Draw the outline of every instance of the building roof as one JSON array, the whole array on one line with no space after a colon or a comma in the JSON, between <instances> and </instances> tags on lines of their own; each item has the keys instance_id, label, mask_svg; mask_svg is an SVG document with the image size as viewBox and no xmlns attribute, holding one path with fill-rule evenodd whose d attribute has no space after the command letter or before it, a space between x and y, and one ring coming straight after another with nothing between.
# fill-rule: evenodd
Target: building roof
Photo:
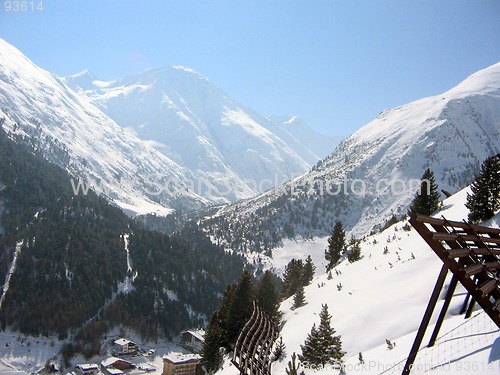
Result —
<instances>
[{"instance_id":1,"label":"building roof","mask_svg":"<svg viewBox=\"0 0 500 375\"><path fill-rule=\"evenodd\" d=\"M98 370L99 368L98 364L80 364L75 367L81 369L83 371Z\"/></svg>"},{"instance_id":2,"label":"building roof","mask_svg":"<svg viewBox=\"0 0 500 375\"><path fill-rule=\"evenodd\" d=\"M163 356L163 360L175 364L187 363L194 362L192 363L197 363L201 360L201 356L192 354L187 354L171 353L171 354Z\"/></svg>"},{"instance_id":3,"label":"building roof","mask_svg":"<svg viewBox=\"0 0 500 375\"><path fill-rule=\"evenodd\" d=\"M190 334L199 340L203 342L204 342L204 338L205 332L204 330L189 330L182 333L188 333Z\"/></svg>"},{"instance_id":4,"label":"building roof","mask_svg":"<svg viewBox=\"0 0 500 375\"><path fill-rule=\"evenodd\" d=\"M122 338L115 340L114 343L115 345L124 346L128 344L137 345L137 344L129 340Z\"/></svg>"},{"instance_id":5,"label":"building roof","mask_svg":"<svg viewBox=\"0 0 500 375\"><path fill-rule=\"evenodd\" d=\"M101 366L107 368L110 366L111 366L117 362L121 362L133 365L133 363L129 361L120 358L114 357L111 357L107 358L101 362Z\"/></svg>"}]
</instances>

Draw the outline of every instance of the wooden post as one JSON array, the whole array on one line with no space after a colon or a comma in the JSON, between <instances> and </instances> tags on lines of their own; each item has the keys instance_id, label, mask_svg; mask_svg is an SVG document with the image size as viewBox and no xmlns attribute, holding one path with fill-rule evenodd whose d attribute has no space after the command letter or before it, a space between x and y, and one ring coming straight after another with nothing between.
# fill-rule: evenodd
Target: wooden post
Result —
<instances>
[{"instance_id":1,"label":"wooden post","mask_svg":"<svg viewBox=\"0 0 500 375\"><path fill-rule=\"evenodd\" d=\"M457 286L458 282L457 276L453 275L445 299L444 303L437 321L433 332L429 342L428 347L432 347L436 340L443 322L449 307L452 298Z\"/></svg>"},{"instance_id":2,"label":"wooden post","mask_svg":"<svg viewBox=\"0 0 500 375\"><path fill-rule=\"evenodd\" d=\"M422 320L414 342L402 373L402 375L409 375L417 354L419 350L425 334L427 328L431 319L432 315L445 281L448 271L448 267L444 264L443 264L427 307L424 316Z\"/></svg>"}]
</instances>

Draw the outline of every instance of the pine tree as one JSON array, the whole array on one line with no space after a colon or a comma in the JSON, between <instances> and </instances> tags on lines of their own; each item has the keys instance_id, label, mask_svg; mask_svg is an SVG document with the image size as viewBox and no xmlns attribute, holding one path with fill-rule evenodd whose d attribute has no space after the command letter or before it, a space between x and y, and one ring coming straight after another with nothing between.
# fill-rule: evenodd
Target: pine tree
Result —
<instances>
[{"instance_id":1,"label":"pine tree","mask_svg":"<svg viewBox=\"0 0 500 375\"><path fill-rule=\"evenodd\" d=\"M286 266L283 275L283 280L282 295L283 299L288 298L295 294L300 286L303 285L302 279L304 271L304 265L302 260L292 259Z\"/></svg>"},{"instance_id":2,"label":"pine tree","mask_svg":"<svg viewBox=\"0 0 500 375\"><path fill-rule=\"evenodd\" d=\"M394 345L395 347L394 343L393 343L388 339L386 339L387 349L390 350L394 349Z\"/></svg>"},{"instance_id":3,"label":"pine tree","mask_svg":"<svg viewBox=\"0 0 500 375\"><path fill-rule=\"evenodd\" d=\"M259 306L270 318L274 320L277 325L279 325L281 318L281 313L279 310L279 306L280 302L273 275L271 271L267 270L262 277L258 284L256 288L256 299Z\"/></svg>"},{"instance_id":4,"label":"pine tree","mask_svg":"<svg viewBox=\"0 0 500 375\"><path fill-rule=\"evenodd\" d=\"M345 354L342 350L341 336L335 336L336 331L331 326L331 316L328 311L328 305L324 304L320 313L320 324L318 330L319 343L318 350L321 356L321 365L323 366L329 363L333 365L341 363L342 358Z\"/></svg>"},{"instance_id":5,"label":"pine tree","mask_svg":"<svg viewBox=\"0 0 500 375\"><path fill-rule=\"evenodd\" d=\"M222 338L223 332L220 326L220 317L218 312L216 310L211 318L204 337L204 341L201 353L202 358L200 362L201 364L209 374L216 372L219 368L223 361L223 357L221 352L221 348L223 340Z\"/></svg>"},{"instance_id":6,"label":"pine tree","mask_svg":"<svg viewBox=\"0 0 500 375\"><path fill-rule=\"evenodd\" d=\"M294 296L294 302L292 308L292 310L294 310L300 307L305 305L305 300L304 287L302 286L300 286Z\"/></svg>"},{"instance_id":7,"label":"pine tree","mask_svg":"<svg viewBox=\"0 0 500 375\"><path fill-rule=\"evenodd\" d=\"M363 357L362 352L359 352L358 356L358 360L360 364L364 364L365 362Z\"/></svg>"},{"instance_id":8,"label":"pine tree","mask_svg":"<svg viewBox=\"0 0 500 375\"><path fill-rule=\"evenodd\" d=\"M470 222L476 223L482 221L490 219L500 208L500 154L487 158L483 163L479 174L471 186L471 190L472 194L467 193L467 201L465 205L470 211L468 218Z\"/></svg>"},{"instance_id":9,"label":"pine tree","mask_svg":"<svg viewBox=\"0 0 500 375\"><path fill-rule=\"evenodd\" d=\"M302 354L299 355L299 359L303 365L307 368L311 368L315 369L319 367L321 363L321 358L318 351L320 345L319 340L319 334L315 323L314 323L310 333L308 335L303 345L301 345Z\"/></svg>"},{"instance_id":10,"label":"pine tree","mask_svg":"<svg viewBox=\"0 0 500 375\"><path fill-rule=\"evenodd\" d=\"M280 339L277 343L275 348L273 352L273 360L275 361L279 360L286 355L286 346L281 336L280 335Z\"/></svg>"},{"instance_id":11,"label":"pine tree","mask_svg":"<svg viewBox=\"0 0 500 375\"><path fill-rule=\"evenodd\" d=\"M289 375L299 375L298 370L299 372L300 366L300 364L297 364L296 361L296 353L294 352L291 357L291 361L288 362L288 366L285 370L286 374ZM304 372L302 371L301 370L300 375L304 375Z\"/></svg>"},{"instance_id":12,"label":"pine tree","mask_svg":"<svg viewBox=\"0 0 500 375\"><path fill-rule=\"evenodd\" d=\"M419 189L416 193L414 198L410 206L409 212L410 214L417 213L425 215L430 215L439 208L439 202L440 194L436 183L434 173L430 169L426 169L423 175L421 180L421 184Z\"/></svg>"},{"instance_id":13,"label":"pine tree","mask_svg":"<svg viewBox=\"0 0 500 375\"><path fill-rule=\"evenodd\" d=\"M251 275L248 271L244 271L234 289L232 297L230 300L228 312L224 327L227 333L227 337L230 348L235 344L241 330L252 314L253 308L253 304L252 302L255 298L255 293Z\"/></svg>"},{"instance_id":14,"label":"pine tree","mask_svg":"<svg viewBox=\"0 0 500 375\"><path fill-rule=\"evenodd\" d=\"M309 285L312 281L314 277L316 267L315 266L310 255L307 256L303 269L302 280L302 284L305 286Z\"/></svg>"},{"instance_id":15,"label":"pine tree","mask_svg":"<svg viewBox=\"0 0 500 375\"><path fill-rule=\"evenodd\" d=\"M339 221L337 221L332 232L332 234L328 239L328 247L325 251L325 259L329 262L327 266L327 271L330 271L336 264L340 259L345 250L346 243L345 242L345 232L342 223Z\"/></svg>"},{"instance_id":16,"label":"pine tree","mask_svg":"<svg viewBox=\"0 0 500 375\"><path fill-rule=\"evenodd\" d=\"M353 236L352 236L349 243L348 248L347 257L349 262L352 263L357 261L360 260L361 256L361 249L359 241Z\"/></svg>"}]
</instances>

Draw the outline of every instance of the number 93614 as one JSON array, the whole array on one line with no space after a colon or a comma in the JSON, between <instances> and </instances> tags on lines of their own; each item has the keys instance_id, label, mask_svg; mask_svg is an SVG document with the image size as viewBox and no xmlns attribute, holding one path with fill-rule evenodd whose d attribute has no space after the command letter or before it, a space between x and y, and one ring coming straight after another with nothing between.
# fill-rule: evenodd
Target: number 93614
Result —
<instances>
[{"instance_id":1,"label":"number 93614","mask_svg":"<svg viewBox=\"0 0 500 375\"><path fill-rule=\"evenodd\" d=\"M5 12L28 12L43 11L43 3L41 0L35 1L13 1L5 0L3 5Z\"/></svg>"}]
</instances>

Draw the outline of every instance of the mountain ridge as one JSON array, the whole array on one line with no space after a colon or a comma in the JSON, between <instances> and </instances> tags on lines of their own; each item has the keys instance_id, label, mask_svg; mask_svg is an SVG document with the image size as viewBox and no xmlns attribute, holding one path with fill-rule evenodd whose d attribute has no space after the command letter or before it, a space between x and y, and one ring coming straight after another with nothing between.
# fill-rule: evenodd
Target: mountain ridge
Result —
<instances>
[{"instance_id":1,"label":"mountain ridge","mask_svg":"<svg viewBox=\"0 0 500 375\"><path fill-rule=\"evenodd\" d=\"M181 165L197 171L213 183L222 177L255 192L246 180L257 182L271 178L283 181L306 171L335 146L335 140L316 133L303 122L295 126L289 124L287 130L280 124L235 101L218 85L192 69L180 66L149 69L138 74L107 82L96 80L87 72L63 78L65 82L91 101L123 127L132 129L138 136Z\"/></svg>"},{"instance_id":2,"label":"mountain ridge","mask_svg":"<svg viewBox=\"0 0 500 375\"><path fill-rule=\"evenodd\" d=\"M393 216L399 217L404 216L417 189L417 184L426 168L431 168L435 174L439 188L452 192L457 191L469 184L484 158L500 152L500 64L496 64L471 76L460 84L443 94L421 99L399 107L384 111L374 120L361 128L339 144L333 153L320 162L309 172L292 181L259 196L227 206L201 220L207 231L216 239L225 243L228 247L245 251L250 248L262 251L272 249L284 238L324 236L330 231L339 219L349 231L358 236L362 236L381 227ZM405 189L397 194L391 190L401 184Z\"/></svg>"},{"instance_id":3,"label":"mountain ridge","mask_svg":"<svg viewBox=\"0 0 500 375\"><path fill-rule=\"evenodd\" d=\"M184 212L199 209L210 205L227 203L258 194L258 182L266 181L272 184L268 188L308 169L310 165L282 140L257 122L236 103L219 114L220 130L227 142L213 143L202 116L205 104L229 100L218 86L189 68L152 69L143 74L144 80L127 88L125 92L153 95L161 98L164 106L175 105L181 115L179 127L168 136L178 141L171 145L152 140L140 139L137 134L141 128L125 129L99 109L84 95L76 93L55 75L40 68L12 45L0 39L0 118L4 119L3 129L28 139L41 150L47 159L61 166L88 185L102 193L131 215L151 213L165 216L177 208ZM160 73L167 78L172 76L180 82L178 90L190 91L195 87L189 81L201 81L205 86L206 103L200 99L197 104L201 111L192 122L189 116L196 112L179 94L174 103L163 95ZM111 84L122 86L130 83L135 79L128 77L110 82L99 81L87 70L73 77L73 84L82 89L91 85L102 90L112 90ZM135 105L143 108L147 98L143 97ZM229 150L229 157L223 155L224 148ZM141 127L147 128L147 124L141 122ZM182 134L177 139L175 133Z\"/></svg>"}]
</instances>

